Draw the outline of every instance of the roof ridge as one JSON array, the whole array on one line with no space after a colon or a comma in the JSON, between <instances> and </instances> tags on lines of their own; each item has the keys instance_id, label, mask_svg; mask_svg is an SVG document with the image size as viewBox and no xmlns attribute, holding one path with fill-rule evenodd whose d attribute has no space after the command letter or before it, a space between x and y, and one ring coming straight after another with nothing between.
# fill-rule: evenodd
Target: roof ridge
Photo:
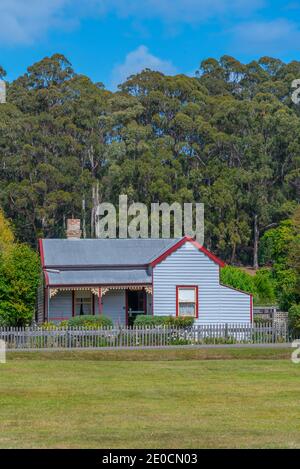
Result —
<instances>
[{"instance_id":1,"label":"roof ridge","mask_svg":"<svg viewBox=\"0 0 300 469\"><path fill-rule=\"evenodd\" d=\"M70 239L66 238L42 238L43 241L71 241L69 242L78 241L177 241L183 238L181 237L179 238L74 238Z\"/></svg>"}]
</instances>

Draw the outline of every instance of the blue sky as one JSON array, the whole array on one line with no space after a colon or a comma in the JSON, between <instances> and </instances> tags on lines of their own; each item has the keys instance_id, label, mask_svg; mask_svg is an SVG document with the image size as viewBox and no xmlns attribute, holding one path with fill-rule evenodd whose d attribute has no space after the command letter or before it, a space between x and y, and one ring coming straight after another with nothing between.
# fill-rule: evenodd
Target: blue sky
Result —
<instances>
[{"instance_id":1,"label":"blue sky","mask_svg":"<svg viewBox=\"0 0 300 469\"><path fill-rule=\"evenodd\" d=\"M295 59L300 61L300 1L257 0L57 0L0 0L0 63L7 71L10 80L25 72L28 65L56 52L63 53L72 63L76 71L90 76L94 81L102 81L108 88L113 89L128 76L146 67L162 71L168 74L185 73L192 75L203 58L212 57L218 58L225 53L247 62L263 55L275 56L287 61Z\"/></svg>"}]
</instances>

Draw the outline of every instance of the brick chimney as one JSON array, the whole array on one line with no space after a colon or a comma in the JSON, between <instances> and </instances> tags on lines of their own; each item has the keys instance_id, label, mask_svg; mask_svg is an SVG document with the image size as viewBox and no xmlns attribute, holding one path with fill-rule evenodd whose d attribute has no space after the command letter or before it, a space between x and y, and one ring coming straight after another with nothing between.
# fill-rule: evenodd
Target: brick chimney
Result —
<instances>
[{"instance_id":1,"label":"brick chimney","mask_svg":"<svg viewBox=\"0 0 300 469\"><path fill-rule=\"evenodd\" d=\"M67 220L67 232L66 230L67 239L79 239L81 238L81 234L82 232L80 228L80 223L81 225L80 219L73 219L73 218Z\"/></svg>"}]
</instances>

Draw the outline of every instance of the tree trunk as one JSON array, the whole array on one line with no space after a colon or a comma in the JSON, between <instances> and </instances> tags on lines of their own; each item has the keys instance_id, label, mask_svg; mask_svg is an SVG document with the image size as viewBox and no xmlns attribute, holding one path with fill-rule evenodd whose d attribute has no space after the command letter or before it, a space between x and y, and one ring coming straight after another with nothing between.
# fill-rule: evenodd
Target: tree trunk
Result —
<instances>
[{"instance_id":1,"label":"tree trunk","mask_svg":"<svg viewBox=\"0 0 300 469\"><path fill-rule=\"evenodd\" d=\"M95 186L92 186L92 201L91 218L91 238L94 238L95 234Z\"/></svg>"},{"instance_id":2,"label":"tree trunk","mask_svg":"<svg viewBox=\"0 0 300 469\"><path fill-rule=\"evenodd\" d=\"M259 237L258 218L257 214L255 214L254 217L254 237L253 256L253 266L256 270L259 266L258 265L258 255Z\"/></svg>"},{"instance_id":3,"label":"tree trunk","mask_svg":"<svg viewBox=\"0 0 300 469\"><path fill-rule=\"evenodd\" d=\"M86 238L86 208L85 197L83 194L82 199L82 228L83 238Z\"/></svg>"},{"instance_id":4,"label":"tree trunk","mask_svg":"<svg viewBox=\"0 0 300 469\"><path fill-rule=\"evenodd\" d=\"M235 261L236 253L236 244L235 242L232 248L231 258L230 262L232 265Z\"/></svg>"},{"instance_id":5,"label":"tree trunk","mask_svg":"<svg viewBox=\"0 0 300 469\"><path fill-rule=\"evenodd\" d=\"M91 238L97 237L96 236L96 218L97 208L99 204L99 183L97 182L92 188L92 201L91 220Z\"/></svg>"}]
</instances>

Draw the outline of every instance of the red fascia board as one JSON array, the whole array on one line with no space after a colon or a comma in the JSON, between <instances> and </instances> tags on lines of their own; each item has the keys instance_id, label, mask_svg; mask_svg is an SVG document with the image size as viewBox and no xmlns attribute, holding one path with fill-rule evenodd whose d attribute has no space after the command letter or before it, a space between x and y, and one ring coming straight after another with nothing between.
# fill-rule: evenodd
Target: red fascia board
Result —
<instances>
[{"instance_id":1,"label":"red fascia board","mask_svg":"<svg viewBox=\"0 0 300 469\"><path fill-rule=\"evenodd\" d=\"M153 260L150 264L154 268L157 264L161 262L187 242L191 242L198 250L202 252L213 261L221 267L224 267L226 264L216 256L209 251L205 248L199 243L192 238L188 236L185 236L179 241L163 253L157 258Z\"/></svg>"},{"instance_id":2,"label":"red fascia board","mask_svg":"<svg viewBox=\"0 0 300 469\"><path fill-rule=\"evenodd\" d=\"M196 241L192 239L189 239L189 241L203 253L213 261L221 267L225 267L226 265L227 264L199 243Z\"/></svg>"},{"instance_id":3,"label":"red fascia board","mask_svg":"<svg viewBox=\"0 0 300 469\"><path fill-rule=\"evenodd\" d=\"M38 240L39 245L39 249L41 258L41 262L45 279L45 282L46 286L49 286L49 277L47 272L45 269L45 259L44 255L43 240L41 239Z\"/></svg>"},{"instance_id":4,"label":"red fascia board","mask_svg":"<svg viewBox=\"0 0 300 469\"><path fill-rule=\"evenodd\" d=\"M151 273L152 281L152 316L154 316L154 283L153 272L153 268Z\"/></svg>"},{"instance_id":5,"label":"red fascia board","mask_svg":"<svg viewBox=\"0 0 300 469\"><path fill-rule=\"evenodd\" d=\"M42 266L44 269L45 265L44 251L43 246L43 240L41 239L38 240L39 246L39 248L41 259Z\"/></svg>"},{"instance_id":6,"label":"red fascia board","mask_svg":"<svg viewBox=\"0 0 300 469\"><path fill-rule=\"evenodd\" d=\"M118 283L98 284L99 283L93 284L54 284L48 285L52 288L66 287L71 288L89 287L92 288L99 288L99 286L106 287L114 286L118 287L137 286L146 287L152 284L150 283L152 282L146 283L135 282L135 283L126 284L122 283Z\"/></svg>"},{"instance_id":7,"label":"red fascia board","mask_svg":"<svg viewBox=\"0 0 300 469\"><path fill-rule=\"evenodd\" d=\"M72 294L72 317L76 316L75 315L75 292L73 289Z\"/></svg>"},{"instance_id":8,"label":"red fascia board","mask_svg":"<svg viewBox=\"0 0 300 469\"><path fill-rule=\"evenodd\" d=\"M184 237L164 252L158 257L151 262L150 264L153 268L155 266L162 261L171 254L183 245L187 241L186 237Z\"/></svg>"},{"instance_id":9,"label":"red fascia board","mask_svg":"<svg viewBox=\"0 0 300 469\"><path fill-rule=\"evenodd\" d=\"M125 299L125 322L127 328L128 326L129 315L128 306L128 290L126 290L124 291Z\"/></svg>"},{"instance_id":10,"label":"red fascia board","mask_svg":"<svg viewBox=\"0 0 300 469\"><path fill-rule=\"evenodd\" d=\"M47 271L44 271L45 281L47 288L49 285L49 277Z\"/></svg>"}]
</instances>

